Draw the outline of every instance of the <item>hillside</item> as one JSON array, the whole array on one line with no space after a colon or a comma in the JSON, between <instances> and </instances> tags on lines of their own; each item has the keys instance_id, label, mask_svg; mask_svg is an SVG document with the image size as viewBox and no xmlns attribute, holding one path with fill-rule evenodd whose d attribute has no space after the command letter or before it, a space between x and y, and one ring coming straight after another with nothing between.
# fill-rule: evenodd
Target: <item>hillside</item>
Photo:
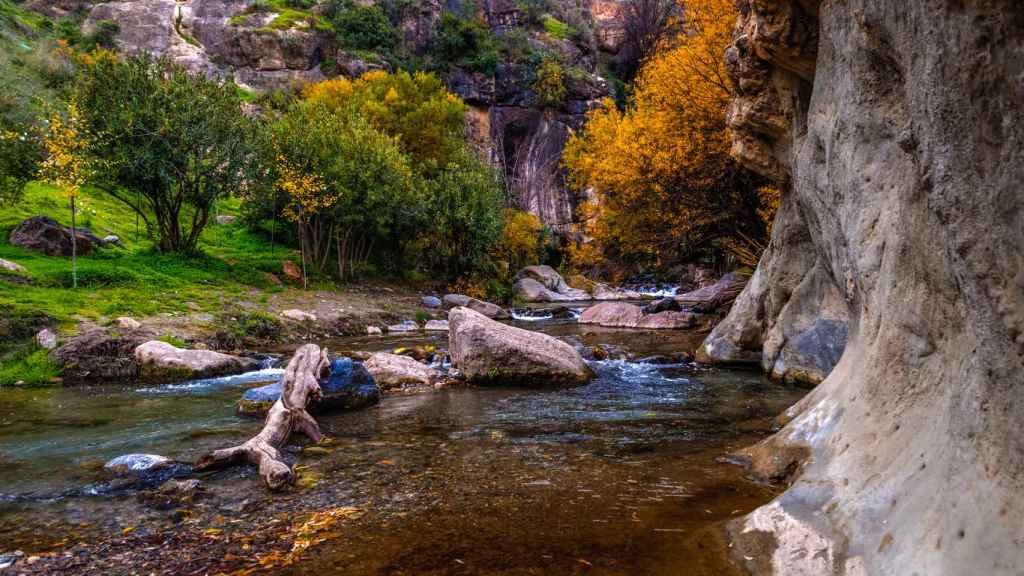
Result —
<instances>
[{"instance_id":1,"label":"hillside","mask_svg":"<svg viewBox=\"0 0 1024 576\"><path fill-rule=\"evenodd\" d=\"M244 89L264 93L337 76L356 77L369 69L429 70L441 75L450 89L473 107L468 122L475 141L505 173L509 196L515 205L538 215L545 224L561 234L571 232L579 197L567 188L559 159L569 133L581 126L585 113L604 97L621 94L622 86L616 75L630 74L636 59L624 45L626 39L619 7L615 2L597 1L580 4L569 0L532 0L526 3L503 0L439 2L435 0L387 1L367 5L339 0L193 0L182 3L173 0L98 2L35 0L33 8L48 16L80 22L86 35L104 29L115 30L116 46L124 52L146 51L170 57L191 70L231 80ZM548 94L539 93L539 75L555 75L556 87Z\"/></svg>"}]
</instances>

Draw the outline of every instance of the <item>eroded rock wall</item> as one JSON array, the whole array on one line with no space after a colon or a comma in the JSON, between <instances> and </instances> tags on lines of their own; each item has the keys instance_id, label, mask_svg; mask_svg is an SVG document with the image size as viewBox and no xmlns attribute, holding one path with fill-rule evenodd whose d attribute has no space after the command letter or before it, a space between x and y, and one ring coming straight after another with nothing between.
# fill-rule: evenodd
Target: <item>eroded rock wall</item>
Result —
<instances>
[{"instance_id":1,"label":"eroded rock wall","mask_svg":"<svg viewBox=\"0 0 1024 576\"><path fill-rule=\"evenodd\" d=\"M845 574L1018 575L1024 562L1024 442L1017 429L1024 420L1024 242L1024 11L1016 0L837 0L824 2L745 0L733 58L746 54L752 61L733 63L757 74L734 108L775 112L732 116L739 158L793 184L784 219L800 217L813 249L795 268L813 267L849 315L848 341L841 359L825 380L785 416L790 422L774 437L748 451L757 473L796 479L783 495L733 526L735 558L753 572L793 575ZM770 281L787 268L776 254L765 259L749 291L771 293ZM817 51L806 101L800 95L809 70L803 65L801 34L816 29ZM794 305L801 291L793 290L784 309ZM769 310L749 303L743 310Z\"/></svg>"}]
</instances>

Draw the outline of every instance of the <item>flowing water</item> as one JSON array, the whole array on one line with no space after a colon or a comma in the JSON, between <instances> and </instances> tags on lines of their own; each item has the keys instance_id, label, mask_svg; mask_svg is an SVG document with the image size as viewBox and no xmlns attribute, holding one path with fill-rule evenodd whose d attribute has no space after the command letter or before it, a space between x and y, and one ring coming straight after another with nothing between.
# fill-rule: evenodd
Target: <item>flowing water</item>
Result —
<instances>
[{"instance_id":1,"label":"flowing water","mask_svg":"<svg viewBox=\"0 0 1024 576\"><path fill-rule=\"evenodd\" d=\"M108 386L0 391L0 553L18 548L34 552L126 534L166 534L192 526L241 530L332 507L357 506L363 516L344 525L329 541L309 549L300 563L277 573L407 574L721 574L724 551L716 526L772 498L770 489L745 480L739 468L719 461L728 453L768 434L771 418L796 401L803 391L767 381L757 373L707 368L680 360L680 352L692 352L704 335L685 332L641 332L595 328L557 321L516 323L548 333L579 346L601 346L609 358L591 363L599 376L590 385L561 391L459 387L411 396L391 396L366 411L319 416L323 431L336 441L325 453L299 456L304 486L286 494L269 495L251 469L241 468L203 476L204 497L185 509L161 510L148 505L133 492L95 490L105 483L99 464L116 455L141 451L189 461L212 449L238 443L257 431L261 422L235 417L234 406L243 389L277 378L279 371L267 370L237 377L162 386ZM446 334L347 339L326 343L332 351L377 350L412 344L446 344Z\"/></svg>"}]
</instances>

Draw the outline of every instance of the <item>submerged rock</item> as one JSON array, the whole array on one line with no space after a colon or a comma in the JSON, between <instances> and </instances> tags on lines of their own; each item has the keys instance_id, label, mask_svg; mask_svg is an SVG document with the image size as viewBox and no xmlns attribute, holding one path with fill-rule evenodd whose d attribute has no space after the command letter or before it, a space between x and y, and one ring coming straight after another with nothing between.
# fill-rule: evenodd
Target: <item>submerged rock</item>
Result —
<instances>
[{"instance_id":1,"label":"submerged rock","mask_svg":"<svg viewBox=\"0 0 1024 576\"><path fill-rule=\"evenodd\" d=\"M437 370L426 365L413 358L408 356L382 352L373 354L364 364L366 369L383 390L389 390L411 385L416 386L431 386L444 376Z\"/></svg>"},{"instance_id":2,"label":"submerged rock","mask_svg":"<svg viewBox=\"0 0 1024 576\"><path fill-rule=\"evenodd\" d=\"M139 345L133 353L139 368L140 377L151 380L182 380L235 374L258 368L260 362L254 359L239 357L207 350L190 350L178 348L166 342L156 340L152 340Z\"/></svg>"},{"instance_id":3,"label":"submerged rock","mask_svg":"<svg viewBox=\"0 0 1024 576\"><path fill-rule=\"evenodd\" d=\"M103 467L104 471L115 476L138 476L151 473L157 470L169 467L173 465L174 461L166 457L152 454L128 454L116 457L105 463Z\"/></svg>"},{"instance_id":4,"label":"submerged rock","mask_svg":"<svg viewBox=\"0 0 1024 576\"><path fill-rule=\"evenodd\" d=\"M574 347L551 336L510 326L491 320L471 309L459 307L449 312L451 358L454 365L467 380L474 383L526 386L569 386L585 384L595 375Z\"/></svg>"},{"instance_id":5,"label":"submerged rock","mask_svg":"<svg viewBox=\"0 0 1024 576\"><path fill-rule=\"evenodd\" d=\"M319 381L323 397L310 403L308 410L312 413L360 409L376 404L379 400L379 391L378 386L371 374L367 371L363 364L355 362L349 358L342 357L332 361L329 376ZM264 415L280 397L283 383L279 382L245 391L238 404L237 410L239 414L250 416Z\"/></svg>"}]
</instances>

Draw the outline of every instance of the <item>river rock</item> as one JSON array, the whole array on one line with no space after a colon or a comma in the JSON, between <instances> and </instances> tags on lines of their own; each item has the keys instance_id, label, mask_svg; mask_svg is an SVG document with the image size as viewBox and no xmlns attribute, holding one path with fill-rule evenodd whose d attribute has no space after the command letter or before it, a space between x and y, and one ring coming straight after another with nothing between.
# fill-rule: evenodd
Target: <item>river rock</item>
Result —
<instances>
[{"instance_id":1,"label":"river rock","mask_svg":"<svg viewBox=\"0 0 1024 576\"><path fill-rule=\"evenodd\" d=\"M749 275L738 272L730 272L713 284L705 287L676 296L676 300L683 306L698 309L703 312L712 311L732 303L739 296L749 279Z\"/></svg>"},{"instance_id":2,"label":"river rock","mask_svg":"<svg viewBox=\"0 0 1024 576\"><path fill-rule=\"evenodd\" d=\"M58 338L56 333L52 330L48 328L44 328L36 334L35 339L38 345L44 349L48 350L52 350L56 348L58 343Z\"/></svg>"},{"instance_id":3,"label":"river rock","mask_svg":"<svg viewBox=\"0 0 1024 576\"><path fill-rule=\"evenodd\" d=\"M607 327L617 327L632 328L636 327L644 316L642 309L638 305L622 302L602 302L586 309L582 312L578 322L582 324L595 324Z\"/></svg>"},{"instance_id":4,"label":"river rock","mask_svg":"<svg viewBox=\"0 0 1024 576\"><path fill-rule=\"evenodd\" d=\"M654 314L667 311L681 311L682 309L679 303L675 298L668 297L667 297L654 301L644 307L642 311L646 314Z\"/></svg>"},{"instance_id":5,"label":"river rock","mask_svg":"<svg viewBox=\"0 0 1024 576\"><path fill-rule=\"evenodd\" d=\"M101 329L92 329L73 337L66 339L62 345L50 353L50 358L62 367L62 377L67 383L80 382L113 381L139 378L139 371L134 352L137 347L155 335L146 330L139 330L123 333Z\"/></svg>"},{"instance_id":6,"label":"river rock","mask_svg":"<svg viewBox=\"0 0 1024 576\"><path fill-rule=\"evenodd\" d=\"M424 330L429 331L447 332L449 329L449 322L446 320L434 319L426 322L424 326Z\"/></svg>"},{"instance_id":7,"label":"river rock","mask_svg":"<svg viewBox=\"0 0 1024 576\"><path fill-rule=\"evenodd\" d=\"M466 307L486 316L493 319L505 319L510 318L509 312L503 308L494 304L463 295L455 294L448 294L443 297L443 303L450 308L453 307Z\"/></svg>"},{"instance_id":8,"label":"river rock","mask_svg":"<svg viewBox=\"0 0 1024 576\"><path fill-rule=\"evenodd\" d=\"M398 324L387 326L389 333L396 333L411 332L420 330L420 326L414 321L410 320L406 320Z\"/></svg>"},{"instance_id":9,"label":"river rock","mask_svg":"<svg viewBox=\"0 0 1024 576\"><path fill-rule=\"evenodd\" d=\"M601 283L596 283L592 292L592 298L595 300L605 301L614 300L639 300L645 297L638 292L619 288L612 288L605 284Z\"/></svg>"},{"instance_id":10,"label":"river rock","mask_svg":"<svg viewBox=\"0 0 1024 576\"><path fill-rule=\"evenodd\" d=\"M664 311L651 314L645 314L640 306L624 302L602 302L584 310L577 322L584 324L594 324L606 327L645 329L655 330L664 329L688 329L706 327L710 317L690 312L678 311Z\"/></svg>"},{"instance_id":11,"label":"river rock","mask_svg":"<svg viewBox=\"0 0 1024 576\"><path fill-rule=\"evenodd\" d=\"M411 385L416 386L430 386L441 379L442 375L439 371L428 366L411 357L402 355L381 352L373 354L364 364L366 368L384 391Z\"/></svg>"},{"instance_id":12,"label":"river rock","mask_svg":"<svg viewBox=\"0 0 1024 576\"><path fill-rule=\"evenodd\" d=\"M341 357L332 361L329 376L320 380L320 385L323 397L310 403L309 410L314 413L360 409L376 404L379 400L379 391L377 383L362 363L355 362L349 358ZM238 404L237 410L240 415L257 416L266 414L270 408L280 397L282 390L281 381L264 386L250 389L245 391Z\"/></svg>"},{"instance_id":13,"label":"river rock","mask_svg":"<svg viewBox=\"0 0 1024 576\"><path fill-rule=\"evenodd\" d=\"M121 239L116 235L111 234L104 237L103 240L104 244L108 246L115 246L119 248L126 248Z\"/></svg>"},{"instance_id":14,"label":"river rock","mask_svg":"<svg viewBox=\"0 0 1024 576\"><path fill-rule=\"evenodd\" d=\"M63 226L50 217L44 216L35 216L25 220L13 229L9 237L9 242L13 245L52 256L72 256L72 235L70 227ZM75 250L78 255L88 255L96 248L105 246L104 241L88 230L76 226L75 233Z\"/></svg>"},{"instance_id":15,"label":"river rock","mask_svg":"<svg viewBox=\"0 0 1024 576\"><path fill-rule=\"evenodd\" d=\"M443 304L441 299L435 296L425 296L421 298L421 303L423 307L430 308L440 308Z\"/></svg>"},{"instance_id":16,"label":"river rock","mask_svg":"<svg viewBox=\"0 0 1024 576\"><path fill-rule=\"evenodd\" d=\"M0 269L13 274L20 275L24 275L28 274L27 269L20 265L14 262L0 258Z\"/></svg>"},{"instance_id":17,"label":"river rock","mask_svg":"<svg viewBox=\"0 0 1024 576\"><path fill-rule=\"evenodd\" d=\"M585 384L595 375L574 347L551 336L514 327L494 321L468 308L458 307L449 312L451 358L454 365L470 382L522 386L571 386Z\"/></svg>"},{"instance_id":18,"label":"river rock","mask_svg":"<svg viewBox=\"0 0 1024 576\"><path fill-rule=\"evenodd\" d=\"M297 309L289 309L281 312L280 314L282 317L295 322L304 323L310 322L311 323L317 321L317 315Z\"/></svg>"},{"instance_id":19,"label":"river rock","mask_svg":"<svg viewBox=\"0 0 1024 576\"><path fill-rule=\"evenodd\" d=\"M367 335L379 335L383 334L382 328L375 326L367 326L366 331Z\"/></svg>"},{"instance_id":20,"label":"river rock","mask_svg":"<svg viewBox=\"0 0 1024 576\"><path fill-rule=\"evenodd\" d=\"M158 470L172 466L176 462L163 456L150 454L128 454L116 457L105 463L103 467L106 472L116 477L129 476L140 476L153 473Z\"/></svg>"},{"instance_id":21,"label":"river rock","mask_svg":"<svg viewBox=\"0 0 1024 576\"><path fill-rule=\"evenodd\" d=\"M258 368L259 362L255 359L239 357L207 350L190 350L178 348L169 343L157 340L152 340L139 345L134 352L135 359L139 367L139 377L150 380L183 380L209 377L240 373Z\"/></svg>"},{"instance_id":22,"label":"river rock","mask_svg":"<svg viewBox=\"0 0 1024 576\"><path fill-rule=\"evenodd\" d=\"M583 290L571 288L557 271L546 265L525 267L517 273L514 289L519 298L528 302L553 302L590 300L590 294Z\"/></svg>"}]
</instances>

